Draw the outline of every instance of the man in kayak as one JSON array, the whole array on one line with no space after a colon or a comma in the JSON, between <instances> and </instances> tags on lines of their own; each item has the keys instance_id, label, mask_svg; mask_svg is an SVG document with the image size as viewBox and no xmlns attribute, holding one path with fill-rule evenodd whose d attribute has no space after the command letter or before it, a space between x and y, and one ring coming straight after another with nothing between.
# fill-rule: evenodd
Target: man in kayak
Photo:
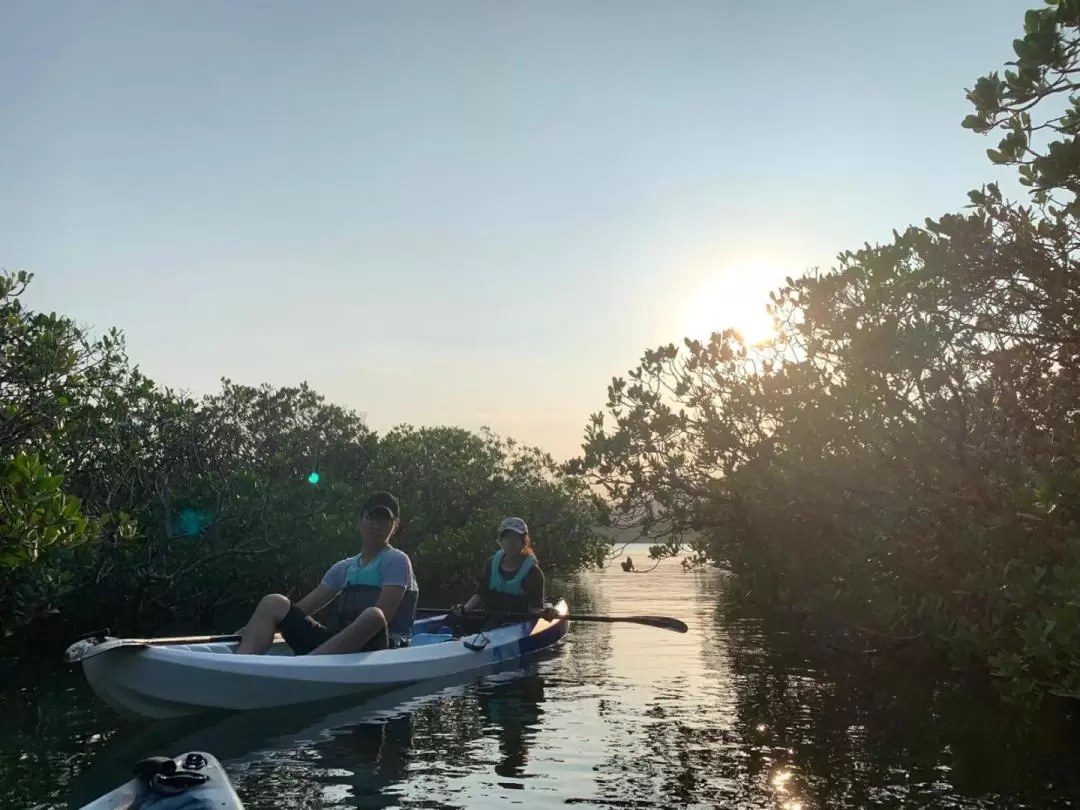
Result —
<instances>
[{"instance_id":1,"label":"man in kayak","mask_svg":"<svg viewBox=\"0 0 1080 810\"><path fill-rule=\"evenodd\" d=\"M359 522L362 549L359 555L341 560L330 567L317 587L296 603L282 594L269 594L261 600L248 624L241 631L242 639L235 652L241 654L262 654L271 647L275 633L279 631L296 655L349 653L399 647L407 642L415 616L418 589L410 558L402 551L389 544L400 525L400 509L397 497L387 492L376 492L366 500ZM310 616L337 598L337 603L327 627Z\"/></svg>"},{"instance_id":2,"label":"man in kayak","mask_svg":"<svg viewBox=\"0 0 1080 810\"><path fill-rule=\"evenodd\" d=\"M475 592L467 602L452 609L453 623L467 632L487 626L496 626L508 620L493 616L491 621L470 622L463 614L471 610L481 609L492 612L521 614L531 613L553 621L557 615L556 610L544 605L545 587L544 575L537 562L527 524L521 518L511 517L505 519L500 526L498 540L500 548L485 564L477 581Z\"/></svg>"}]
</instances>

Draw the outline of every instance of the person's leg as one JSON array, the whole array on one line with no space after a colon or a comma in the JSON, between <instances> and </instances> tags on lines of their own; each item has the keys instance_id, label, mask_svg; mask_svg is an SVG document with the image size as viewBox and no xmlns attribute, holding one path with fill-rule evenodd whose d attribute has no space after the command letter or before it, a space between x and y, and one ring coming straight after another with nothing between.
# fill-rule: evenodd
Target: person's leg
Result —
<instances>
[{"instance_id":1,"label":"person's leg","mask_svg":"<svg viewBox=\"0 0 1080 810\"><path fill-rule=\"evenodd\" d=\"M283 638L296 655L307 655L332 636L331 632L316 620L305 614L285 597L278 594L266 596L259 604L252 619L242 632L242 639L235 652L249 654L262 654L272 646L275 633L280 632Z\"/></svg>"},{"instance_id":2,"label":"person's leg","mask_svg":"<svg viewBox=\"0 0 1080 810\"><path fill-rule=\"evenodd\" d=\"M279 593L271 593L261 598L251 618L244 627L236 652L249 656L266 652L273 644L273 638L278 630L278 624L287 614L293 603Z\"/></svg>"},{"instance_id":3,"label":"person's leg","mask_svg":"<svg viewBox=\"0 0 1080 810\"><path fill-rule=\"evenodd\" d=\"M388 648L388 628L385 616L380 609L373 607L365 610L352 622L342 630L321 644L310 653L314 655L350 653Z\"/></svg>"},{"instance_id":4,"label":"person's leg","mask_svg":"<svg viewBox=\"0 0 1080 810\"><path fill-rule=\"evenodd\" d=\"M295 655L308 655L326 641L333 635L330 630L313 618L305 614L297 607L293 605L283 620L279 623L278 628L287 645L291 648Z\"/></svg>"},{"instance_id":5,"label":"person's leg","mask_svg":"<svg viewBox=\"0 0 1080 810\"><path fill-rule=\"evenodd\" d=\"M375 635L362 647L361 652L377 651L391 648L388 629L384 626L381 630L377 631Z\"/></svg>"},{"instance_id":6,"label":"person's leg","mask_svg":"<svg viewBox=\"0 0 1080 810\"><path fill-rule=\"evenodd\" d=\"M289 612L292 605L288 598L280 594L269 594L260 601L247 625L243 628L241 641L235 651L238 654L263 654L272 646L279 624Z\"/></svg>"}]
</instances>

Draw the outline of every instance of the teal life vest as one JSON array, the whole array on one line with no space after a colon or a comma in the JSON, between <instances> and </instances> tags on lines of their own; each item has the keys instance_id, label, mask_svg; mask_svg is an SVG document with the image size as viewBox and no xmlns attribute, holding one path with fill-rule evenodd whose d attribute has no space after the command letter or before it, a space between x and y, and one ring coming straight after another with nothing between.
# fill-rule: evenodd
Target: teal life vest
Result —
<instances>
[{"instance_id":1,"label":"teal life vest","mask_svg":"<svg viewBox=\"0 0 1080 810\"><path fill-rule=\"evenodd\" d=\"M360 555L353 558L346 572L344 585L338 597L336 615L337 630L344 628L357 618L363 611L375 605L379 598L383 582L381 564L386 548L365 565L360 564Z\"/></svg>"},{"instance_id":2,"label":"teal life vest","mask_svg":"<svg viewBox=\"0 0 1080 810\"><path fill-rule=\"evenodd\" d=\"M533 556L526 556L514 576L508 580L504 579L500 569L502 560L504 556L504 551L500 549L494 556L492 561L489 588L490 592L519 597L525 596L523 584L526 577L536 563Z\"/></svg>"},{"instance_id":3,"label":"teal life vest","mask_svg":"<svg viewBox=\"0 0 1080 810\"><path fill-rule=\"evenodd\" d=\"M369 562L365 565L360 565L360 555L353 558L346 573L344 588L355 587L382 587L382 574L381 567L383 557L387 549L383 549Z\"/></svg>"}]
</instances>

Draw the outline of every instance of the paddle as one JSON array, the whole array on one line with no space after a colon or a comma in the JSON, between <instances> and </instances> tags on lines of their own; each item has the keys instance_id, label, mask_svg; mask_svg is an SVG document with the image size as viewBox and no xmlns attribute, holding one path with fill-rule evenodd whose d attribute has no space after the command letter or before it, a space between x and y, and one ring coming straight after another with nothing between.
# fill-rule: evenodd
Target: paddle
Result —
<instances>
[{"instance_id":1,"label":"paddle","mask_svg":"<svg viewBox=\"0 0 1080 810\"><path fill-rule=\"evenodd\" d=\"M238 634L224 635L201 635L153 638L114 638L88 637L75 642L65 650L64 659L66 663L72 664L114 649L126 647L141 648L160 646L195 644L234 643L240 641L242 637ZM561 617L570 621L604 623L631 623L681 633L689 632L687 625L679 619L661 616L613 616L574 614ZM505 619L513 621L526 621L538 618L534 613L509 613L480 610L471 610L462 615ZM416 612L431 614L451 614L449 609L420 608ZM282 640L281 635L276 635L275 642Z\"/></svg>"},{"instance_id":2,"label":"paddle","mask_svg":"<svg viewBox=\"0 0 1080 810\"><path fill-rule=\"evenodd\" d=\"M64 653L65 663L76 663L107 651L123 647L144 647L193 644L232 643L241 641L242 636L238 634L229 635L212 635L147 638L85 638L71 644ZM282 641L281 635L277 635L275 641Z\"/></svg>"},{"instance_id":3,"label":"paddle","mask_svg":"<svg viewBox=\"0 0 1080 810\"><path fill-rule=\"evenodd\" d=\"M680 633L688 633L688 626L680 620L674 618L661 616L612 616L577 614L572 614L561 617L574 622L619 623L632 623ZM508 613L480 610L468 610L462 615L502 618L512 620L524 621L537 618L536 614L524 613ZM449 609L420 608L417 612L435 614L451 614Z\"/></svg>"}]
</instances>

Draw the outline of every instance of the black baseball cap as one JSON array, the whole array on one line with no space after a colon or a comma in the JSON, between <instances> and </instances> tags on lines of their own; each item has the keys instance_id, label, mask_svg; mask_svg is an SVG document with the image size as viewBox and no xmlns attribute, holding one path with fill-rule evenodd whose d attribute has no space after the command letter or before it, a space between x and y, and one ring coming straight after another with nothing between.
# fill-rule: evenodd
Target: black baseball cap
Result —
<instances>
[{"instance_id":1,"label":"black baseball cap","mask_svg":"<svg viewBox=\"0 0 1080 810\"><path fill-rule=\"evenodd\" d=\"M400 516L400 507L398 499L391 493L384 491L380 491L372 494L368 497L363 506L363 513L366 514L381 510L387 512L392 519L398 519Z\"/></svg>"}]
</instances>

